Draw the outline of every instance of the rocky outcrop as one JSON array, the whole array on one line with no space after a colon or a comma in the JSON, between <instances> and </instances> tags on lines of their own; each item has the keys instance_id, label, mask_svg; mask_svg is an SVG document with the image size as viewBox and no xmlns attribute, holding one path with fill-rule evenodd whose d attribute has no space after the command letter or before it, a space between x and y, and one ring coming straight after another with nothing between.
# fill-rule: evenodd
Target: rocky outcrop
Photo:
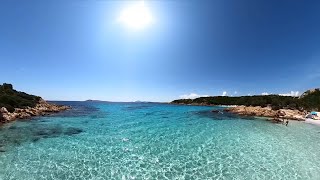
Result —
<instances>
[{"instance_id":1,"label":"rocky outcrop","mask_svg":"<svg viewBox=\"0 0 320 180\"><path fill-rule=\"evenodd\" d=\"M4 123L12 121L18 119L28 119L34 116L40 116L47 115L51 113L55 113L69 109L71 108L68 106L62 106L49 103L44 100L40 98L39 102L38 103L35 107L28 107L23 109L21 108L15 108L15 111L13 112L8 112L6 108L4 107L3 106L0 110L0 123Z\"/></svg>"},{"instance_id":2,"label":"rocky outcrop","mask_svg":"<svg viewBox=\"0 0 320 180\"><path fill-rule=\"evenodd\" d=\"M233 107L227 108L223 111L241 115L250 116L270 117L275 119L279 118L280 119L302 120L305 120L304 116L308 113L297 110L283 109L277 110L273 110L273 109L269 107L265 107L255 106L256 107L250 106L236 106L238 107Z\"/></svg>"}]
</instances>

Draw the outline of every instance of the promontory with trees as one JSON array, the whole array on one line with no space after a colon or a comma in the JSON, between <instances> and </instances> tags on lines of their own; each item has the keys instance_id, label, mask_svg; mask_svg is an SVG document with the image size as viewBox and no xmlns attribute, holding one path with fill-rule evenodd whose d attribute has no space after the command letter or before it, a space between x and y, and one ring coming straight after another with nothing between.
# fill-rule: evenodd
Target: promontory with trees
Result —
<instances>
[{"instance_id":1,"label":"promontory with trees","mask_svg":"<svg viewBox=\"0 0 320 180\"><path fill-rule=\"evenodd\" d=\"M181 99L175 100L170 103L174 104L197 105L211 105L215 106L224 105L234 105L239 106L225 109L225 111L233 112L238 114L247 115L252 115L272 117L284 117L290 119L303 119L307 112L314 111L320 111L320 89L313 89L305 92L299 97L286 96L276 95L266 95L244 96L232 97L226 96L222 96L202 97L194 99Z\"/></svg>"},{"instance_id":2,"label":"promontory with trees","mask_svg":"<svg viewBox=\"0 0 320 180\"><path fill-rule=\"evenodd\" d=\"M42 99L41 97L14 90L12 84L3 83L5 84L0 85L0 123L3 123L15 120L16 119L25 119L34 116L46 115L46 114L55 112L59 112L70 108L71 107L57 105L49 103Z\"/></svg>"}]
</instances>

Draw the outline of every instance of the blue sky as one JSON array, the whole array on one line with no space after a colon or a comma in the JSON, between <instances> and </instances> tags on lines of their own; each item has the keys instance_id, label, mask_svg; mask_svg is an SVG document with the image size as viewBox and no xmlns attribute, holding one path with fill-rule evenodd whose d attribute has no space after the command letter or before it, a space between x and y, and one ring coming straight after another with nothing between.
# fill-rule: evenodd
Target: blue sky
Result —
<instances>
[{"instance_id":1,"label":"blue sky","mask_svg":"<svg viewBox=\"0 0 320 180\"><path fill-rule=\"evenodd\" d=\"M320 1L308 1L292 0L282 1L262 0L170 1L145 1L155 20L153 24L141 31L132 31L116 21L122 9L132 2L126 1L40 0L19 1L2 0L0 4L0 83L5 82L12 83L17 89L38 95L50 100L77 100L96 99L116 101L133 101L137 100L168 101L193 93L199 95L228 95L242 95L268 93L287 93L299 91L300 93L309 88L319 87L320 77Z\"/></svg>"}]
</instances>

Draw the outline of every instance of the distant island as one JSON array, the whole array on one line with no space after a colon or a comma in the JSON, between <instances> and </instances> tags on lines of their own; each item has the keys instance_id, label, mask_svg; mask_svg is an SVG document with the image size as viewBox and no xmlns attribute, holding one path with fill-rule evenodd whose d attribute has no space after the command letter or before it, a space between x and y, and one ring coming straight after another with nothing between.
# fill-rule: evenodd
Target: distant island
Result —
<instances>
[{"instance_id":1,"label":"distant island","mask_svg":"<svg viewBox=\"0 0 320 180\"><path fill-rule=\"evenodd\" d=\"M194 99L181 99L175 100L171 102L172 104L195 105L208 105L217 106L221 105L230 106L236 106L234 107L230 107L223 110L229 112L243 115L260 116L270 117L277 118L285 118L290 119L303 120L307 113L311 111L320 111L320 89L313 89L305 92L299 97L286 96L274 95L266 95L244 96L234 97L224 96L202 97Z\"/></svg>"},{"instance_id":2,"label":"distant island","mask_svg":"<svg viewBox=\"0 0 320 180\"><path fill-rule=\"evenodd\" d=\"M111 102L109 101L95 100L89 99L84 101L87 102Z\"/></svg>"},{"instance_id":3,"label":"distant island","mask_svg":"<svg viewBox=\"0 0 320 180\"><path fill-rule=\"evenodd\" d=\"M5 83L2 85L0 85L0 123L4 123L12 121L16 119L25 119L30 118L33 116L42 116L47 114L52 113L63 111L71 108L67 106L62 106L49 103L42 99L41 97L14 90L12 84Z\"/></svg>"}]
</instances>

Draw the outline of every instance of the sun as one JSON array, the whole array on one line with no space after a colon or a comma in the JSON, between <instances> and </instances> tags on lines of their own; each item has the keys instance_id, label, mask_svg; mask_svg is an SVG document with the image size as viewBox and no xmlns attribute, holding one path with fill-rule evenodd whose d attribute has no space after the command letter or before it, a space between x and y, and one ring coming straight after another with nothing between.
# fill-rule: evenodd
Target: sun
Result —
<instances>
[{"instance_id":1,"label":"sun","mask_svg":"<svg viewBox=\"0 0 320 180\"><path fill-rule=\"evenodd\" d=\"M150 25L154 22L154 19L151 12L148 7L147 7L143 1L139 1L141 2L137 2L137 3L125 8L121 11L120 15L117 20L122 24L129 28L129 29L136 30L140 30L144 29Z\"/></svg>"}]
</instances>

